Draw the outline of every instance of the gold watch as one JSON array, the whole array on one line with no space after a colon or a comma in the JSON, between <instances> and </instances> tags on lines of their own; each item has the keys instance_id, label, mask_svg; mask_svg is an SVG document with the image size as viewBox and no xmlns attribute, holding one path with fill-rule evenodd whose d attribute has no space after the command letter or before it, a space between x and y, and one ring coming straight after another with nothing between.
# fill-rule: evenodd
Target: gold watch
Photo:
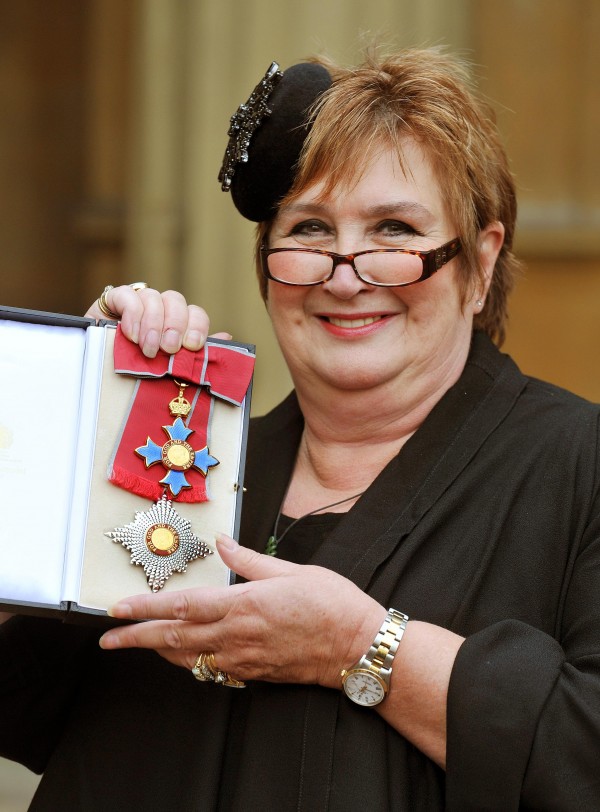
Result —
<instances>
[{"instance_id":1,"label":"gold watch","mask_svg":"<svg viewBox=\"0 0 600 812\"><path fill-rule=\"evenodd\" d=\"M386 617L368 652L351 669L341 671L343 689L348 697L357 704L368 707L372 707L382 702L389 690L393 660L407 625L409 617L401 612L390 608Z\"/></svg>"}]
</instances>

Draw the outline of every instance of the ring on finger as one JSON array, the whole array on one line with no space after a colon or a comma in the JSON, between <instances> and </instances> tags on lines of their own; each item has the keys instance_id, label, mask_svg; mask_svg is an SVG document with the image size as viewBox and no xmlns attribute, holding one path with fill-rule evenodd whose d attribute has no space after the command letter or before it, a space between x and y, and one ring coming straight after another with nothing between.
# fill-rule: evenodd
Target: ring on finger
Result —
<instances>
[{"instance_id":1,"label":"ring on finger","mask_svg":"<svg viewBox=\"0 0 600 812\"><path fill-rule=\"evenodd\" d=\"M192 670L192 673L197 680L204 682L214 681L215 677L213 673L209 669L205 662L206 655L202 653L198 657Z\"/></svg>"},{"instance_id":2,"label":"ring on finger","mask_svg":"<svg viewBox=\"0 0 600 812\"><path fill-rule=\"evenodd\" d=\"M100 296L97 301L98 306L103 315L112 320L120 320L120 315L111 309L108 303L107 294L114 289L114 285L107 285ZM146 282L135 282L128 285L131 289L138 292L149 287Z\"/></svg>"},{"instance_id":3,"label":"ring on finger","mask_svg":"<svg viewBox=\"0 0 600 812\"><path fill-rule=\"evenodd\" d=\"M212 652L201 653L198 657L192 670L194 677L200 681L206 682L211 681L228 687L243 688L247 685L242 681L234 679L228 672L220 670L216 664L215 658Z\"/></svg>"},{"instance_id":4,"label":"ring on finger","mask_svg":"<svg viewBox=\"0 0 600 812\"><path fill-rule=\"evenodd\" d=\"M107 294L114 289L114 285L107 285L97 300L97 305L102 314L111 320L118 320L121 316L111 309L108 304L107 298Z\"/></svg>"}]
</instances>

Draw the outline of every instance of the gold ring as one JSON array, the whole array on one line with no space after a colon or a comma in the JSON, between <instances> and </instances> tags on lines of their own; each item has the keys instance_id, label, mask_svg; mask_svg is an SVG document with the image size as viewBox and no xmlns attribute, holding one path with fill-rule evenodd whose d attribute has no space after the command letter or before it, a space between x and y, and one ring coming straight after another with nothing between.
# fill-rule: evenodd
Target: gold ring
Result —
<instances>
[{"instance_id":1,"label":"gold ring","mask_svg":"<svg viewBox=\"0 0 600 812\"><path fill-rule=\"evenodd\" d=\"M98 299L97 302L98 307L104 316L111 320L119 320L120 316L119 314L114 312L109 306L107 300L107 293L114 289L114 285L107 285Z\"/></svg>"},{"instance_id":2,"label":"gold ring","mask_svg":"<svg viewBox=\"0 0 600 812\"><path fill-rule=\"evenodd\" d=\"M148 288L148 284L144 282L134 282L129 285L130 288L135 291L139 291Z\"/></svg>"},{"instance_id":3,"label":"gold ring","mask_svg":"<svg viewBox=\"0 0 600 812\"><path fill-rule=\"evenodd\" d=\"M209 653L201 653L198 657L193 668L191 669L194 676L197 680L204 682L211 681L228 687L243 688L247 686L244 682L235 679L227 672L221 670L217 667L213 652Z\"/></svg>"},{"instance_id":4,"label":"gold ring","mask_svg":"<svg viewBox=\"0 0 600 812\"><path fill-rule=\"evenodd\" d=\"M214 681L214 674L209 670L204 661L206 654L200 654L195 663L194 667L191 669L193 674L196 679L203 682Z\"/></svg>"}]
</instances>

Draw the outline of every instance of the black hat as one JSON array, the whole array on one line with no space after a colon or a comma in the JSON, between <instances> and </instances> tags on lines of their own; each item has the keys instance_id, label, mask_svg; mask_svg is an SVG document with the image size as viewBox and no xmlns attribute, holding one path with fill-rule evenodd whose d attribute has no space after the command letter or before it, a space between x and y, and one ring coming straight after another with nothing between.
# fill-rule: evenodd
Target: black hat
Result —
<instances>
[{"instance_id":1,"label":"black hat","mask_svg":"<svg viewBox=\"0 0 600 812\"><path fill-rule=\"evenodd\" d=\"M331 76L323 66L311 63L300 63L281 73L278 65L274 61L245 104L241 105L231 119L230 136L219 178L223 191L231 191L234 203L241 214L251 221L260 222L273 217L279 202L289 191L294 181L296 166L306 137L309 131L308 112L320 95L331 86Z\"/></svg>"}]
</instances>

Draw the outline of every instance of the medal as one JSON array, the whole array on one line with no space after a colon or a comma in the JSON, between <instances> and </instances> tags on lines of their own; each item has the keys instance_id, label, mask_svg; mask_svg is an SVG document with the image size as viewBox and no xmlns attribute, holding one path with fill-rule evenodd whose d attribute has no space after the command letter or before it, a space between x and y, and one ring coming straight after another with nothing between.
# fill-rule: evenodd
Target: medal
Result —
<instances>
[{"instance_id":1,"label":"medal","mask_svg":"<svg viewBox=\"0 0 600 812\"><path fill-rule=\"evenodd\" d=\"M169 439L162 447L158 445L148 437L145 445L135 449L135 453L144 459L147 468L159 462L169 471L160 482L169 488L173 496L177 497L182 489L191 487L185 476L185 472L191 469L199 471L202 476L206 477L209 469L219 464L218 460L209 454L207 446L199 450L194 450L191 445L187 443L187 438L194 431L185 427L181 417L177 417L172 426L162 426Z\"/></svg>"},{"instance_id":2,"label":"medal","mask_svg":"<svg viewBox=\"0 0 600 812\"><path fill-rule=\"evenodd\" d=\"M207 543L193 533L190 521L179 514L173 506L173 500L194 503L206 502L209 498L206 481L210 470L220 463L210 452L207 443L214 396L239 406L250 382L254 359L245 359L241 353L228 351L228 347L211 347L217 357L210 363L208 346L198 353L182 350L174 355L146 359L137 346L130 343L122 335L118 327L115 343L115 371L139 378L134 398L109 464L108 477L111 482L137 495L154 499L155 503L147 510L136 511L133 522L104 533L106 537L130 551L130 564L143 567L150 590L158 592L173 573L185 573L190 562L213 554ZM169 426L163 424L167 407L173 421ZM155 441L161 429L165 436L163 444ZM173 383L179 388L178 396L171 397ZM187 389L193 394L189 401L184 395Z\"/></svg>"},{"instance_id":3,"label":"medal","mask_svg":"<svg viewBox=\"0 0 600 812\"><path fill-rule=\"evenodd\" d=\"M130 564L143 566L151 591L156 592L162 588L169 577L175 572L185 573L189 562L211 555L212 551L207 544L193 534L190 521L178 515L168 497L164 496L148 510L136 512L134 522L104 534L111 540L124 546L131 553Z\"/></svg>"},{"instance_id":4,"label":"medal","mask_svg":"<svg viewBox=\"0 0 600 812\"><path fill-rule=\"evenodd\" d=\"M177 498L183 489L191 488L185 474L193 469L205 478L209 470L220 462L208 452L208 447L196 450L187 441L194 430L186 427L182 417L187 417L192 410L192 404L182 395L187 384L175 382L179 389L179 395L168 403L168 410L175 419L171 426L161 426L168 438L161 447L148 436L145 444L133 450L144 461L145 469L160 463L168 472L159 482L164 488L164 493L149 510L136 512L134 522L105 533L107 537L131 551L130 564L143 566L148 584L153 592L159 591L174 572L186 572L189 562L212 554L210 547L192 532L191 523L177 513L165 492L169 490L173 498Z\"/></svg>"}]
</instances>

